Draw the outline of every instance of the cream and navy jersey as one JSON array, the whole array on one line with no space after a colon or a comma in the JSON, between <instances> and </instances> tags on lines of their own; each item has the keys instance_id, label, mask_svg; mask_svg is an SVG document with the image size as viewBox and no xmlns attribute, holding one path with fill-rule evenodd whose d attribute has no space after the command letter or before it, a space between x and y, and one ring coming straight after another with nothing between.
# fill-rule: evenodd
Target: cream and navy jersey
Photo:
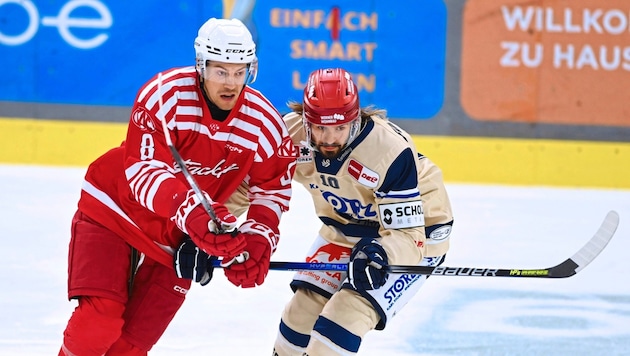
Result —
<instances>
[{"instance_id":1,"label":"cream and navy jersey","mask_svg":"<svg viewBox=\"0 0 630 356\"><path fill-rule=\"evenodd\" d=\"M325 239L333 243L351 248L360 238L378 238L387 251L390 263L403 264L416 264L423 257L438 256L446 253L453 218L450 203L443 184L441 170L427 158L418 154L410 136L394 124L377 116L368 119L358 136L335 158L327 158L307 145L301 114L289 113L284 118L291 137L299 152L294 179L305 187L311 194L317 216L323 224L319 234Z\"/></svg>"}]
</instances>

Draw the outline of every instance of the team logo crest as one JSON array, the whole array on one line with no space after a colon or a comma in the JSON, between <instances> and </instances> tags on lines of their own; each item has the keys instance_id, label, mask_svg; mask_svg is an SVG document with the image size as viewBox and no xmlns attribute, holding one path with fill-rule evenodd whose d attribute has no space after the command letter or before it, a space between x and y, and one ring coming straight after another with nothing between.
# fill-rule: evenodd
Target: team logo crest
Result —
<instances>
[{"instance_id":1,"label":"team logo crest","mask_svg":"<svg viewBox=\"0 0 630 356\"><path fill-rule=\"evenodd\" d=\"M354 159L350 159L348 166L348 173L353 177L360 183L370 188L375 188L378 184L380 179L379 175L375 172L369 169Z\"/></svg>"},{"instance_id":2,"label":"team logo crest","mask_svg":"<svg viewBox=\"0 0 630 356\"><path fill-rule=\"evenodd\" d=\"M133 123L141 130L146 132L151 133L155 132L156 126L150 114L143 108L137 108L133 113L131 118Z\"/></svg>"},{"instance_id":3,"label":"team logo crest","mask_svg":"<svg viewBox=\"0 0 630 356\"><path fill-rule=\"evenodd\" d=\"M220 130L220 126L219 125L215 123L210 123L212 124L208 125L208 128L212 136L213 136Z\"/></svg>"}]
</instances>

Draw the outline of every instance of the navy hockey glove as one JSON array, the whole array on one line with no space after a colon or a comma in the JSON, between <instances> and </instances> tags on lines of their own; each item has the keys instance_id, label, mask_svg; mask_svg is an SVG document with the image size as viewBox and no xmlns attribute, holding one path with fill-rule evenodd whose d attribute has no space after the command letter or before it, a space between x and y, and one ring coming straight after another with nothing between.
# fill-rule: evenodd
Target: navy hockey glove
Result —
<instances>
[{"instance_id":1,"label":"navy hockey glove","mask_svg":"<svg viewBox=\"0 0 630 356\"><path fill-rule=\"evenodd\" d=\"M386 270L388 265L388 257L383 247L377 240L369 238L363 238L353 247L348 265L348 278L350 283L356 290L360 291L377 289L383 286L388 278L388 274Z\"/></svg>"},{"instance_id":2,"label":"navy hockey glove","mask_svg":"<svg viewBox=\"0 0 630 356\"><path fill-rule=\"evenodd\" d=\"M207 285L212 278L214 268L212 262L218 258L214 256L210 256L198 247L197 247L189 236L186 236L175 252L174 257L174 267L178 278L189 279L199 283L203 286Z\"/></svg>"}]
</instances>

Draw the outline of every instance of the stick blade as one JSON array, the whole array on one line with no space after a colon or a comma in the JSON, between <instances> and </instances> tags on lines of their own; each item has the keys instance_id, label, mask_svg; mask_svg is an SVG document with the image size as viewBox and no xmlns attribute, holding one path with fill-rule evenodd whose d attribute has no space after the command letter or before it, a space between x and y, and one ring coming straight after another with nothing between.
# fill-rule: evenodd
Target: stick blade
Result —
<instances>
[{"instance_id":1,"label":"stick blade","mask_svg":"<svg viewBox=\"0 0 630 356\"><path fill-rule=\"evenodd\" d=\"M619 214L615 211L609 211L605 218L597 231L587 243L571 257L560 264L549 269L549 273L550 277L560 278L564 278L572 276L579 272L589 264L603 251L614 235L619 223Z\"/></svg>"}]
</instances>

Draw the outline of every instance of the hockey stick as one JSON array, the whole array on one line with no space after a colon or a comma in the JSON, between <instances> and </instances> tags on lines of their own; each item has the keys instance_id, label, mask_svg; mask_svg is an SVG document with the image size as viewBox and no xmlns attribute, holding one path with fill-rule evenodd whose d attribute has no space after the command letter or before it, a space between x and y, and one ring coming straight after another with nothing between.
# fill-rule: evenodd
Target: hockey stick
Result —
<instances>
[{"instance_id":1,"label":"hockey stick","mask_svg":"<svg viewBox=\"0 0 630 356\"><path fill-rule=\"evenodd\" d=\"M583 247L572 256L561 263L552 267L539 269L504 269L469 267L457 267L439 266L435 267L423 266L392 265L388 266L388 273L446 276L481 277L510 277L543 278L566 278L574 275L585 267L596 258L612 238L617 228L619 221L618 212L610 211L595 234ZM299 271L306 270L329 271L347 271L347 264L337 263L280 262L270 262L270 270ZM213 265L220 268L220 261L214 261Z\"/></svg>"},{"instance_id":2,"label":"hockey stick","mask_svg":"<svg viewBox=\"0 0 630 356\"><path fill-rule=\"evenodd\" d=\"M187 168L185 162L175 147L170 136L170 131L166 122L166 117L165 113L162 113L161 123L167 145L175 161L179 166L189 185L193 190L204 208L214 223L217 229L217 233L227 233L222 229L222 225L210 203ZM161 71L158 75L158 84L159 110L161 113L163 106L162 77ZM235 257L237 262L242 263L248 258L247 252Z\"/></svg>"}]
</instances>

